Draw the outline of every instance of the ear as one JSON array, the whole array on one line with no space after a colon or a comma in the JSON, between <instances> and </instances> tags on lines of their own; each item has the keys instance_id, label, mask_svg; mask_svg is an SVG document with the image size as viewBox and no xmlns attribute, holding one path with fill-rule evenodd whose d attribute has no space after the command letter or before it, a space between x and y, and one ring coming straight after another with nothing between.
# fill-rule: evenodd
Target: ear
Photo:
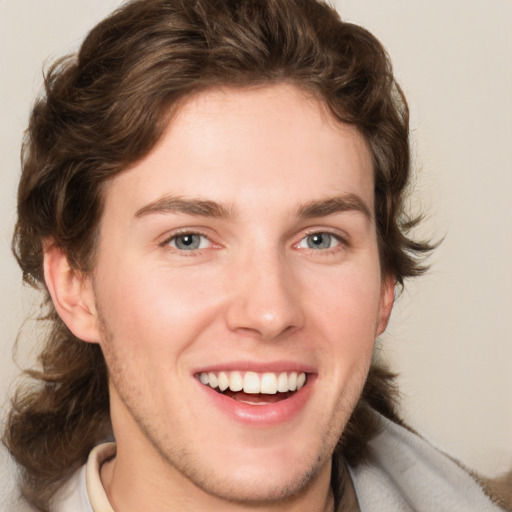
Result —
<instances>
[{"instance_id":1,"label":"ear","mask_svg":"<svg viewBox=\"0 0 512 512\"><path fill-rule=\"evenodd\" d=\"M44 254L44 271L45 281L57 313L73 334L82 341L98 343L100 340L94 294L91 279L82 273L71 267L66 254L52 240L45 243Z\"/></svg>"},{"instance_id":2,"label":"ear","mask_svg":"<svg viewBox=\"0 0 512 512\"><path fill-rule=\"evenodd\" d=\"M387 327L394 303L395 281L394 276L385 276L382 282L378 321L377 328L377 336L381 335Z\"/></svg>"}]
</instances>

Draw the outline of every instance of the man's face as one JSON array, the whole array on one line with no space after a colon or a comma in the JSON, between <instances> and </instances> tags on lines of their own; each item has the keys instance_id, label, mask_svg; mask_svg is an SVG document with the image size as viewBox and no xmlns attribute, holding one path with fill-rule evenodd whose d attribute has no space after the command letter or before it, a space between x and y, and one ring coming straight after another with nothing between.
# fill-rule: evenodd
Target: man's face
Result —
<instances>
[{"instance_id":1,"label":"man's face","mask_svg":"<svg viewBox=\"0 0 512 512\"><path fill-rule=\"evenodd\" d=\"M103 349L110 372L112 417L118 448L118 458L149 469L156 477L231 500L269 500L283 498L330 472L330 455L358 399L370 365L375 337L385 328L393 294L392 282L381 277L374 217L372 157L356 128L336 122L320 103L289 85L243 90L211 90L190 98L175 116L160 143L143 161L113 179L106 190L96 268L92 275ZM221 393L215 382L228 389Z\"/></svg>"}]
</instances>

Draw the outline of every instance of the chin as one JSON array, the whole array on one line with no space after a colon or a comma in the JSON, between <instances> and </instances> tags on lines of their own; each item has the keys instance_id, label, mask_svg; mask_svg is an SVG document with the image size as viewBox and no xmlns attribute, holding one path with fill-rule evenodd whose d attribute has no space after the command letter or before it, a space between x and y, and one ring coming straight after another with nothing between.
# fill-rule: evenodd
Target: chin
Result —
<instances>
[{"instance_id":1,"label":"chin","mask_svg":"<svg viewBox=\"0 0 512 512\"><path fill-rule=\"evenodd\" d=\"M325 464L315 463L309 466L295 467L291 472L289 467L282 465L278 468L269 465L254 467L248 467L244 469L235 468L231 471L224 471L221 477L216 477L211 474L201 480L198 474L189 476L193 483L208 494L224 501L249 505L278 503L292 500L300 495L316 478L325 466ZM330 459L327 468L330 472ZM227 469L224 464L223 470Z\"/></svg>"},{"instance_id":2,"label":"chin","mask_svg":"<svg viewBox=\"0 0 512 512\"><path fill-rule=\"evenodd\" d=\"M196 451L168 454L167 460L193 487L202 491L208 496L219 498L219 505L223 502L239 503L248 506L290 502L299 497L319 480L319 477L329 475L323 480L330 481L331 461L331 454L339 436L327 434L320 445L316 443L306 448L304 442L298 450L296 442L291 445L262 447L257 450L254 445L249 447L235 442L221 451L215 450L204 452L198 456Z\"/></svg>"}]
</instances>

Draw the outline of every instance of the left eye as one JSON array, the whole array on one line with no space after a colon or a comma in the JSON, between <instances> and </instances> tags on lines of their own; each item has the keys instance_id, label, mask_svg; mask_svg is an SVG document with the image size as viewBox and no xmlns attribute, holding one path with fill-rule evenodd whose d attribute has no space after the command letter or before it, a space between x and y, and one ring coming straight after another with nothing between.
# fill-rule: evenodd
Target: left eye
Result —
<instances>
[{"instance_id":1,"label":"left eye","mask_svg":"<svg viewBox=\"0 0 512 512\"><path fill-rule=\"evenodd\" d=\"M329 233L323 232L318 232L306 236L299 242L298 246L299 248L318 249L330 249L335 247L340 244L340 240L334 235Z\"/></svg>"},{"instance_id":2,"label":"left eye","mask_svg":"<svg viewBox=\"0 0 512 512\"><path fill-rule=\"evenodd\" d=\"M205 236L200 234L194 233L185 233L183 234L175 235L167 242L170 246L181 251L189 251L206 248L210 246L210 240Z\"/></svg>"}]
</instances>

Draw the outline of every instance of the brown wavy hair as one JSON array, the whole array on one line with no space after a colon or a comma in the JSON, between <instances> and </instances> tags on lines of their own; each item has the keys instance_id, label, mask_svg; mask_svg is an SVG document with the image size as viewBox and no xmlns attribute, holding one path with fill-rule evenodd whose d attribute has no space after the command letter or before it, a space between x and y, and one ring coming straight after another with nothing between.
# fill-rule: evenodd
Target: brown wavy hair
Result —
<instances>
[{"instance_id":1,"label":"brown wavy hair","mask_svg":"<svg viewBox=\"0 0 512 512\"><path fill-rule=\"evenodd\" d=\"M375 203L380 258L383 274L394 276L398 286L425 270L420 257L432 248L428 243L415 242L408 234L417 221L406 217L403 204L410 173L407 103L392 74L391 64L381 44L365 29L342 21L334 9L316 0L133 0L97 25L85 39L77 55L57 61L45 74L45 92L34 105L22 152L22 173L18 194L18 217L13 239L13 251L22 270L25 282L43 291L49 331L39 357L40 368L27 371L29 379L16 393L2 439L21 469L20 491L27 501L40 510L48 511L51 498L60 484L84 463L90 450L110 432L108 373L99 345L78 341L59 318L49 297L43 274L43 241L50 239L65 251L72 266L83 273L93 270L104 183L148 154L156 144L180 102L192 94L216 86L245 87L287 82L315 94L339 120L355 125L365 137L372 154L375 174ZM399 422L394 410L393 375L373 364L361 398L336 449L353 466L364 460L366 442L377 432L368 405Z\"/></svg>"}]
</instances>

